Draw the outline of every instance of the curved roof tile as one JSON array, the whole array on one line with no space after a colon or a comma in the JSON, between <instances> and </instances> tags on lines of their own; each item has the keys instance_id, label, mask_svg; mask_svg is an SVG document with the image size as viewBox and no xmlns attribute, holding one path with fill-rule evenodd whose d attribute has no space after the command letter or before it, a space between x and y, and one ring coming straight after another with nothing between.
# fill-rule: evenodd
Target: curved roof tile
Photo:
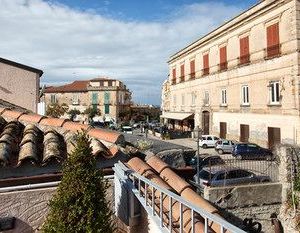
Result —
<instances>
[{"instance_id":1,"label":"curved roof tile","mask_svg":"<svg viewBox=\"0 0 300 233\"><path fill-rule=\"evenodd\" d=\"M18 120L21 115L26 114L23 112L21 112L9 110L5 110L1 115L3 116L1 117L6 117L12 119Z\"/></svg>"},{"instance_id":2,"label":"curved roof tile","mask_svg":"<svg viewBox=\"0 0 300 233\"><path fill-rule=\"evenodd\" d=\"M40 120L42 121L38 122L43 125L57 127L62 127L62 125L66 122L70 120L58 118L54 118L48 117L50 118L44 118Z\"/></svg>"},{"instance_id":3,"label":"curved roof tile","mask_svg":"<svg viewBox=\"0 0 300 233\"><path fill-rule=\"evenodd\" d=\"M118 144L124 143L125 140L123 135L116 132L106 130L102 129L90 129L88 132L89 136L94 137L100 140L104 140L110 142Z\"/></svg>"},{"instance_id":4,"label":"curved roof tile","mask_svg":"<svg viewBox=\"0 0 300 233\"><path fill-rule=\"evenodd\" d=\"M27 122L38 123L43 119L47 117L41 115L35 114L24 114L20 116L18 120Z\"/></svg>"},{"instance_id":5,"label":"curved roof tile","mask_svg":"<svg viewBox=\"0 0 300 233\"><path fill-rule=\"evenodd\" d=\"M78 122L67 121L66 123L65 121L62 127L67 130L76 131L87 130L90 126L85 124L77 123Z\"/></svg>"}]
</instances>

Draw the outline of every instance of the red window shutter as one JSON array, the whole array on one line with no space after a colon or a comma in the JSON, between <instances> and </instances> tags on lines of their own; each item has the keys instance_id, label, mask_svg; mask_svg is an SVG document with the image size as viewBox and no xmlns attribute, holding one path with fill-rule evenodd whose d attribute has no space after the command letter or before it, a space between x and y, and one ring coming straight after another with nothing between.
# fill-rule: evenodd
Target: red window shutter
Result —
<instances>
[{"instance_id":1,"label":"red window shutter","mask_svg":"<svg viewBox=\"0 0 300 233\"><path fill-rule=\"evenodd\" d=\"M247 36L245 37L240 39L240 64L244 64L249 62L250 58L249 51L249 37Z\"/></svg>"},{"instance_id":2,"label":"red window shutter","mask_svg":"<svg viewBox=\"0 0 300 233\"><path fill-rule=\"evenodd\" d=\"M209 54L205 54L204 56L203 54L203 74L205 75L209 74Z\"/></svg>"},{"instance_id":3,"label":"red window shutter","mask_svg":"<svg viewBox=\"0 0 300 233\"><path fill-rule=\"evenodd\" d=\"M278 55L280 52L279 43L280 45L279 36L279 23L274 23L276 24L271 25L268 27L267 28L267 56L270 57Z\"/></svg>"},{"instance_id":4,"label":"red window shutter","mask_svg":"<svg viewBox=\"0 0 300 233\"><path fill-rule=\"evenodd\" d=\"M180 71L181 81L184 81L184 76L185 72L184 65L183 63L180 67Z\"/></svg>"},{"instance_id":5,"label":"red window shutter","mask_svg":"<svg viewBox=\"0 0 300 233\"><path fill-rule=\"evenodd\" d=\"M176 71L175 67L172 71L172 75L173 79L176 79Z\"/></svg>"},{"instance_id":6,"label":"red window shutter","mask_svg":"<svg viewBox=\"0 0 300 233\"><path fill-rule=\"evenodd\" d=\"M193 61L190 61L190 70L191 78L195 78L195 60L191 60Z\"/></svg>"},{"instance_id":7,"label":"red window shutter","mask_svg":"<svg viewBox=\"0 0 300 233\"><path fill-rule=\"evenodd\" d=\"M227 51L226 46L222 47L220 49L220 70L228 69L227 68Z\"/></svg>"}]
</instances>

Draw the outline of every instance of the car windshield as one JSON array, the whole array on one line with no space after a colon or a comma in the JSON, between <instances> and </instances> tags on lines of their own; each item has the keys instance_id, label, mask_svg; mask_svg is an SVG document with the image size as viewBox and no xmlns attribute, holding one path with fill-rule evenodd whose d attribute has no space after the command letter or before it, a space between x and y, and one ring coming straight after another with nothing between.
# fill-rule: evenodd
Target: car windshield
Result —
<instances>
[{"instance_id":1,"label":"car windshield","mask_svg":"<svg viewBox=\"0 0 300 233\"><path fill-rule=\"evenodd\" d=\"M211 174L207 171L205 170L201 170L199 174L199 178L205 180L210 180L211 176Z\"/></svg>"},{"instance_id":2,"label":"car windshield","mask_svg":"<svg viewBox=\"0 0 300 233\"><path fill-rule=\"evenodd\" d=\"M131 131L132 131L132 128L128 127L124 127L123 130L124 132Z\"/></svg>"},{"instance_id":3,"label":"car windshield","mask_svg":"<svg viewBox=\"0 0 300 233\"><path fill-rule=\"evenodd\" d=\"M211 166L215 165L224 164L224 160L223 162L222 158L218 157L214 157L212 158L208 158L203 161L202 165L206 165L204 166L208 165Z\"/></svg>"}]
</instances>

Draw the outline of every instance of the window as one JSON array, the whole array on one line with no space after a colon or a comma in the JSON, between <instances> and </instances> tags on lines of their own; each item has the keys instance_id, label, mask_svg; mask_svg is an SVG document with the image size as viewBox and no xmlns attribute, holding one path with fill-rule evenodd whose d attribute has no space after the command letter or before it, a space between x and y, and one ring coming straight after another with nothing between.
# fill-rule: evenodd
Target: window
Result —
<instances>
[{"instance_id":1,"label":"window","mask_svg":"<svg viewBox=\"0 0 300 233\"><path fill-rule=\"evenodd\" d=\"M248 85L244 85L243 87L242 85L242 105L249 105L249 90Z\"/></svg>"},{"instance_id":2,"label":"window","mask_svg":"<svg viewBox=\"0 0 300 233\"><path fill-rule=\"evenodd\" d=\"M78 105L79 103L79 94L78 93L74 93L72 99L72 104L74 105Z\"/></svg>"},{"instance_id":3,"label":"window","mask_svg":"<svg viewBox=\"0 0 300 233\"><path fill-rule=\"evenodd\" d=\"M174 95L173 98L173 105L176 105L176 95Z\"/></svg>"},{"instance_id":4,"label":"window","mask_svg":"<svg viewBox=\"0 0 300 233\"><path fill-rule=\"evenodd\" d=\"M192 97L192 106L195 106L196 102L196 95L193 91L191 95Z\"/></svg>"},{"instance_id":5,"label":"window","mask_svg":"<svg viewBox=\"0 0 300 233\"><path fill-rule=\"evenodd\" d=\"M184 78L185 73L185 68L183 63L180 67L180 82L184 82L184 81L185 76Z\"/></svg>"},{"instance_id":6,"label":"window","mask_svg":"<svg viewBox=\"0 0 300 233\"><path fill-rule=\"evenodd\" d=\"M204 96L204 103L205 105L209 105L209 92L207 91L205 91Z\"/></svg>"},{"instance_id":7,"label":"window","mask_svg":"<svg viewBox=\"0 0 300 233\"><path fill-rule=\"evenodd\" d=\"M209 54L205 54L204 56L203 54L203 75L208 75L209 73Z\"/></svg>"},{"instance_id":8,"label":"window","mask_svg":"<svg viewBox=\"0 0 300 233\"><path fill-rule=\"evenodd\" d=\"M92 105L97 105L98 103L98 93L94 92L92 94Z\"/></svg>"},{"instance_id":9,"label":"window","mask_svg":"<svg viewBox=\"0 0 300 233\"><path fill-rule=\"evenodd\" d=\"M105 91L104 94L104 104L110 104L110 92Z\"/></svg>"},{"instance_id":10,"label":"window","mask_svg":"<svg viewBox=\"0 0 300 233\"><path fill-rule=\"evenodd\" d=\"M227 50L226 46L224 46L220 48L220 63L219 67L220 71L226 70L227 68Z\"/></svg>"},{"instance_id":11,"label":"window","mask_svg":"<svg viewBox=\"0 0 300 233\"><path fill-rule=\"evenodd\" d=\"M270 86L270 103L273 104L279 104L280 102L280 96L279 81L273 81L275 82L271 82L269 86Z\"/></svg>"},{"instance_id":12,"label":"window","mask_svg":"<svg viewBox=\"0 0 300 233\"><path fill-rule=\"evenodd\" d=\"M105 109L105 114L109 114L109 108L110 108L109 104L106 104L104 105Z\"/></svg>"},{"instance_id":13,"label":"window","mask_svg":"<svg viewBox=\"0 0 300 233\"><path fill-rule=\"evenodd\" d=\"M227 104L227 90L226 89L222 89L221 92L221 104L222 106L226 106Z\"/></svg>"},{"instance_id":14,"label":"window","mask_svg":"<svg viewBox=\"0 0 300 233\"><path fill-rule=\"evenodd\" d=\"M244 64L248 64L250 62L249 45L249 38L247 35L246 37L240 38L240 54L239 63L240 65Z\"/></svg>"},{"instance_id":15,"label":"window","mask_svg":"<svg viewBox=\"0 0 300 233\"><path fill-rule=\"evenodd\" d=\"M190 63L190 79L195 79L195 60L191 60Z\"/></svg>"},{"instance_id":16,"label":"window","mask_svg":"<svg viewBox=\"0 0 300 233\"><path fill-rule=\"evenodd\" d=\"M51 94L50 99L50 101L52 104L57 103L56 95L55 94Z\"/></svg>"},{"instance_id":17,"label":"window","mask_svg":"<svg viewBox=\"0 0 300 233\"><path fill-rule=\"evenodd\" d=\"M172 84L176 84L176 68L173 68L172 73Z\"/></svg>"},{"instance_id":18,"label":"window","mask_svg":"<svg viewBox=\"0 0 300 233\"><path fill-rule=\"evenodd\" d=\"M267 27L267 42L266 57L269 58L276 56L277 56L280 54L280 50L279 33L279 23L276 23Z\"/></svg>"},{"instance_id":19,"label":"window","mask_svg":"<svg viewBox=\"0 0 300 233\"><path fill-rule=\"evenodd\" d=\"M185 96L186 95L182 94L181 105L184 106L185 104Z\"/></svg>"}]
</instances>

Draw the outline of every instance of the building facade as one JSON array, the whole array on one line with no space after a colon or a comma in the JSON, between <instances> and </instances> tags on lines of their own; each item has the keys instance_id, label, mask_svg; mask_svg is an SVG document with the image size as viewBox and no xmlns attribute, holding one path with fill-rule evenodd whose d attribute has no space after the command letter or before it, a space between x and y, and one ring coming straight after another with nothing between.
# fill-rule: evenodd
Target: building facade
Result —
<instances>
[{"instance_id":1,"label":"building facade","mask_svg":"<svg viewBox=\"0 0 300 233\"><path fill-rule=\"evenodd\" d=\"M31 67L2 58L0 58L0 99L1 99L24 108L36 113L39 100L40 77L41 77L44 71Z\"/></svg>"},{"instance_id":2,"label":"building facade","mask_svg":"<svg viewBox=\"0 0 300 233\"><path fill-rule=\"evenodd\" d=\"M61 86L53 87L49 87L45 89L45 100L46 106L53 104L53 103L64 104L68 105L68 110L76 109L83 113L86 109L90 107L100 110L101 115L99 117L98 121L110 121L117 122L121 115L129 111L131 103L131 92L127 88L121 81L113 79L105 78L95 78L95 79L79 81L75 81L72 83Z\"/></svg>"},{"instance_id":3,"label":"building facade","mask_svg":"<svg viewBox=\"0 0 300 233\"><path fill-rule=\"evenodd\" d=\"M163 112L162 118L174 128L192 130L194 126L199 126L205 134L214 134L224 138L233 139L246 142L253 142L271 148L277 143L300 143L299 92L299 54L300 44L298 40L300 36L300 3L295 0L264 0L193 43L189 45L170 57L169 63L170 101L170 110Z\"/></svg>"}]
</instances>

